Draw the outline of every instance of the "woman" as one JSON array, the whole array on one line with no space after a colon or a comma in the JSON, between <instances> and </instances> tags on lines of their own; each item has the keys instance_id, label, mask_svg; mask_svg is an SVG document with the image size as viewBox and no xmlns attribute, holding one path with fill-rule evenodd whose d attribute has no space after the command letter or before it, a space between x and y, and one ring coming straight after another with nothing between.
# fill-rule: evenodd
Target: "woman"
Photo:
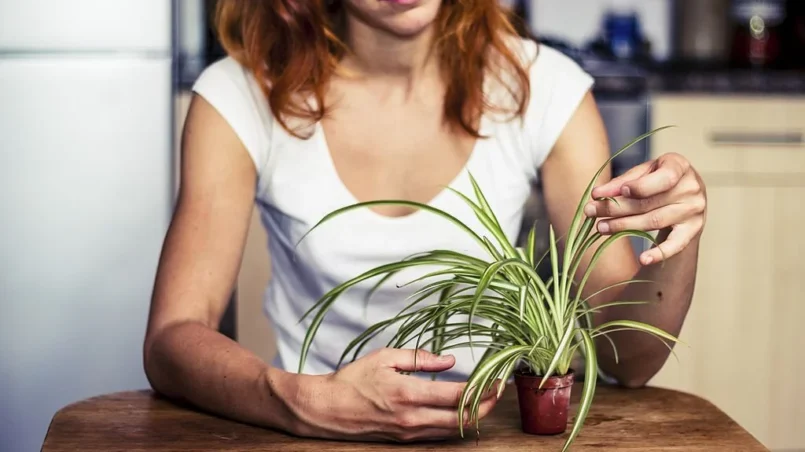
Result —
<instances>
[{"instance_id":1,"label":"woman","mask_svg":"<svg viewBox=\"0 0 805 452\"><path fill-rule=\"evenodd\" d=\"M314 232L295 250L297 239L328 212L345 205L371 199L407 199L437 205L473 225L472 215L443 185L467 192L469 171L479 181L512 241L516 237L531 182L540 170L551 223L565 231L589 178L609 155L604 128L590 90L592 79L570 60L550 48L516 37L496 0L266 0L228 0L220 3L216 24L230 57L211 65L198 80L184 131L180 197L160 263L144 351L146 372L155 390L237 420L311 437L365 440L413 440L445 438L457 434L456 401L474 361L465 351L441 358L423 352L414 370L410 351L378 349L339 369L333 368L345 345L370 324L396 313L407 294L392 287L379 293L364 316L361 290L346 294L326 317L302 374L296 374L299 349L306 325L297 323L302 313L329 288L371 267L431 248L469 250L473 247L447 223L430 214L394 207L355 211ZM597 225L605 235L628 227L659 232L660 246L636 257L626 240L608 250L587 286L590 292L630 277L656 280L659 286L634 285L621 293L605 292L594 303L620 298L645 300L661 297L664 303L608 310L595 321L600 324L608 316L637 319L678 334L690 303L706 203L703 185L695 170L680 155L665 155L613 180L605 173L593 197L618 197L619 203L590 201L585 212L608 218ZM265 307L278 336L278 358L271 366L215 331L237 274L254 201L258 203L269 235L273 274ZM614 335L621 357L617 365L609 347L600 347L601 367L626 387L642 386L660 369L669 353L664 344L638 332ZM399 374L397 370L441 372L437 381ZM489 395L481 408L483 418L496 403Z\"/></svg>"}]
</instances>

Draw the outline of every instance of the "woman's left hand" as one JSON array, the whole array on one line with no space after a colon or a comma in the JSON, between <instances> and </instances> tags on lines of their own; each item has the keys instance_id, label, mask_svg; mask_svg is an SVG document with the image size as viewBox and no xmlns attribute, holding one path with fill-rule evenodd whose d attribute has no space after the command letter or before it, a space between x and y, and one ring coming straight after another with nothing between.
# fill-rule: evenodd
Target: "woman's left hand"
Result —
<instances>
[{"instance_id":1,"label":"woman's left hand","mask_svg":"<svg viewBox=\"0 0 805 452\"><path fill-rule=\"evenodd\" d=\"M648 232L660 231L658 238L659 246L646 251L640 257L641 264L648 265L666 259L679 253L700 236L706 220L707 199L705 186L701 178L687 159L677 153L670 153L637 166L620 176L592 190L593 200L585 206L584 214L599 217L598 230L606 236L629 228ZM617 203L610 200L597 200L601 198L615 198Z\"/></svg>"}]
</instances>

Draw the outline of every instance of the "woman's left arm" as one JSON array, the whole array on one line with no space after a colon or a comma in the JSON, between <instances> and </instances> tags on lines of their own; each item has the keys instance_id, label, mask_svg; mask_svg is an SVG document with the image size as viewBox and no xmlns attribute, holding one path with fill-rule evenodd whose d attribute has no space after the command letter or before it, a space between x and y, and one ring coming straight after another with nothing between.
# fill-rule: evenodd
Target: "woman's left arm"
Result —
<instances>
[{"instance_id":1,"label":"woman's left arm","mask_svg":"<svg viewBox=\"0 0 805 452\"><path fill-rule=\"evenodd\" d=\"M677 337L687 314L694 290L700 236L705 223L706 193L702 180L686 159L676 154L667 154L639 165L613 180L609 169L602 174L585 209L585 214L599 218L596 228L605 236L626 229L636 229L650 232L657 231L658 246L644 252L637 258L629 241L623 238L610 246L597 263L585 287L583 296L588 296L610 285L630 279L651 280L654 284L638 283L607 290L590 301L593 307L612 301L652 301L648 304L611 307L597 312L593 320L596 326L615 319L629 319L651 324ZM610 154L606 131L592 95L588 93L559 138L542 167L542 179L547 207L551 221L557 231L568 230L577 205L590 179ZM596 344L601 368L626 387L644 386L661 368L671 352L664 342L643 332L623 331L609 334L617 348L618 363L609 341L600 337ZM589 264L592 252L583 259L580 275ZM592 200L606 197L614 197L618 202Z\"/></svg>"}]
</instances>

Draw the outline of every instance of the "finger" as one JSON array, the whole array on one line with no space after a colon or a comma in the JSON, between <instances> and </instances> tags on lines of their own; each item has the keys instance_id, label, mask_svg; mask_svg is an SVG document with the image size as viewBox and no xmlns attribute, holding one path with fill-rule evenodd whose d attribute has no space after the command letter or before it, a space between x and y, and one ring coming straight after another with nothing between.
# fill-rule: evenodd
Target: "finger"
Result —
<instances>
[{"instance_id":1,"label":"finger","mask_svg":"<svg viewBox=\"0 0 805 452\"><path fill-rule=\"evenodd\" d=\"M388 366L400 371L415 372L441 372L452 368L455 363L455 358L451 355L436 355L425 350L395 349L386 349L380 354L384 365Z\"/></svg>"},{"instance_id":2,"label":"finger","mask_svg":"<svg viewBox=\"0 0 805 452\"><path fill-rule=\"evenodd\" d=\"M617 198L592 201L585 205L584 212L586 216L600 218L611 218L628 216L646 213L672 203L669 194L664 193L656 196L645 198Z\"/></svg>"},{"instance_id":3,"label":"finger","mask_svg":"<svg viewBox=\"0 0 805 452\"><path fill-rule=\"evenodd\" d=\"M640 261L642 265L649 265L667 260L683 251L692 240L696 233L697 229L688 225L681 225L673 228L667 239L658 245L640 254Z\"/></svg>"},{"instance_id":4,"label":"finger","mask_svg":"<svg viewBox=\"0 0 805 452\"><path fill-rule=\"evenodd\" d=\"M411 377L417 379L404 386L405 403L422 406L445 407L457 408L466 387L466 383L430 381L425 381L415 377ZM498 388L498 384L495 385L483 394L481 399L485 400L496 397ZM471 392L470 397L474 396Z\"/></svg>"},{"instance_id":5,"label":"finger","mask_svg":"<svg viewBox=\"0 0 805 452\"><path fill-rule=\"evenodd\" d=\"M459 423L458 412L457 408L433 408L421 407L411 412L408 416L417 420L415 427L420 428L437 428L458 431ZM477 419L472 417L469 406L465 407L463 411L462 424L465 429L472 427L477 422L485 418L493 409L496 405L498 399L494 397L483 400L479 405L477 415Z\"/></svg>"},{"instance_id":6,"label":"finger","mask_svg":"<svg viewBox=\"0 0 805 452\"><path fill-rule=\"evenodd\" d=\"M671 204L651 211L646 213L598 221L598 229L600 233L605 235L617 233L628 229L648 232L655 231L677 225L689 220L694 213L691 206L683 204Z\"/></svg>"},{"instance_id":7,"label":"finger","mask_svg":"<svg viewBox=\"0 0 805 452\"><path fill-rule=\"evenodd\" d=\"M584 214L589 217L606 218L619 217L644 213L657 209L663 206L681 202L685 202L697 206L700 210L704 211L705 198L701 197L702 185L696 176L691 173L687 173L672 189L653 196L628 198L622 197L616 197L591 201L585 205Z\"/></svg>"},{"instance_id":8,"label":"finger","mask_svg":"<svg viewBox=\"0 0 805 452\"><path fill-rule=\"evenodd\" d=\"M591 197L596 198L613 197L621 195L622 187L624 183L634 180L646 174L651 171L654 162L651 161L645 162L630 169L624 173L597 187L592 190Z\"/></svg>"},{"instance_id":9,"label":"finger","mask_svg":"<svg viewBox=\"0 0 805 452\"><path fill-rule=\"evenodd\" d=\"M653 196L669 191L677 185L685 174L686 170L678 161L671 159L661 161L657 168L653 171L637 179L624 183L621 191L621 195L627 198L645 198Z\"/></svg>"},{"instance_id":10,"label":"finger","mask_svg":"<svg viewBox=\"0 0 805 452\"><path fill-rule=\"evenodd\" d=\"M493 397L488 397L484 398L479 406L478 415L478 419L481 420L491 413L491 412L497 403L500 399L495 396L491 396Z\"/></svg>"},{"instance_id":11,"label":"finger","mask_svg":"<svg viewBox=\"0 0 805 452\"><path fill-rule=\"evenodd\" d=\"M465 428L473 426L475 422L483 419L490 414L493 409L496 405L499 399L493 396L484 398L479 404L477 414L477 419L472 417L470 411L470 407L468 406L464 408L464 412L462 420ZM443 420L446 424L436 424L440 426L450 428L457 428L459 424L457 409L453 409L450 413L450 415L445 417Z\"/></svg>"}]
</instances>

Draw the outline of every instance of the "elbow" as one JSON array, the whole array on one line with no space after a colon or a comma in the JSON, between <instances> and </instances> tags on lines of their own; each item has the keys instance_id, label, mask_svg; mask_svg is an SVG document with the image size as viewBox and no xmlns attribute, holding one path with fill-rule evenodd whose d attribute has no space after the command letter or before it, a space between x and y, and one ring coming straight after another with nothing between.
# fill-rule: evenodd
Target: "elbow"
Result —
<instances>
[{"instance_id":1,"label":"elbow","mask_svg":"<svg viewBox=\"0 0 805 452\"><path fill-rule=\"evenodd\" d=\"M608 380L610 384L628 389L640 389L646 387L651 380L658 371L644 368L637 368L629 366L625 368L613 369L608 372Z\"/></svg>"},{"instance_id":2,"label":"elbow","mask_svg":"<svg viewBox=\"0 0 805 452\"><path fill-rule=\"evenodd\" d=\"M182 363L187 359L181 356L187 348L181 344L186 343L188 333L183 327L193 322L181 322L167 323L149 330L144 340L142 350L142 359L144 371L148 382L152 390L165 397L177 399L183 398L185 389L181 380L184 376L186 364Z\"/></svg>"},{"instance_id":3,"label":"elbow","mask_svg":"<svg viewBox=\"0 0 805 452\"><path fill-rule=\"evenodd\" d=\"M147 380L150 386L154 391L159 392L157 381L157 366L154 359L154 350L156 342L156 334L152 333L147 334L143 343L142 354L142 363L144 372Z\"/></svg>"},{"instance_id":4,"label":"elbow","mask_svg":"<svg viewBox=\"0 0 805 452\"><path fill-rule=\"evenodd\" d=\"M629 389L641 389L649 385L651 381L660 371L666 361L660 356L648 356L642 355L638 357L632 357L617 364L613 363L607 363L604 369L610 376L610 381L615 385Z\"/></svg>"},{"instance_id":5,"label":"elbow","mask_svg":"<svg viewBox=\"0 0 805 452\"><path fill-rule=\"evenodd\" d=\"M651 378L637 378L633 377L631 378L619 379L619 385L627 389L642 389L647 385Z\"/></svg>"},{"instance_id":6,"label":"elbow","mask_svg":"<svg viewBox=\"0 0 805 452\"><path fill-rule=\"evenodd\" d=\"M165 368L164 351L159 350L163 347L164 338L162 338L164 330L148 332L143 342L142 355L142 363L144 372L149 385L153 391L163 396L171 398L177 396L173 392L167 389L170 385L169 378L171 371Z\"/></svg>"},{"instance_id":7,"label":"elbow","mask_svg":"<svg viewBox=\"0 0 805 452\"><path fill-rule=\"evenodd\" d=\"M643 368L630 372L626 372L618 376L618 384L623 387L629 389L640 389L646 387L654 376L658 373L660 369L652 367L653 368Z\"/></svg>"}]
</instances>

